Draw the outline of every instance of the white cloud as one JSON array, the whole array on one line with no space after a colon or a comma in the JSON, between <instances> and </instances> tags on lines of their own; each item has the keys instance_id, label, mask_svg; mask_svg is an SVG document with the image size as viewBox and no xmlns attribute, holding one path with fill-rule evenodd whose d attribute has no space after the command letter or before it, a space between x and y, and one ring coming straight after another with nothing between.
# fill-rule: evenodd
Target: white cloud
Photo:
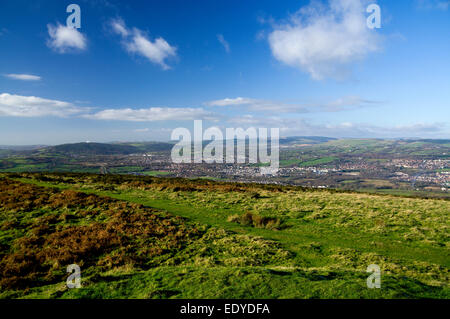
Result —
<instances>
[{"instance_id":1,"label":"white cloud","mask_svg":"<svg viewBox=\"0 0 450 319\"><path fill-rule=\"evenodd\" d=\"M47 26L49 35L50 37L47 42L47 45L54 50L60 53L66 53L66 52L79 50L80 51L85 50L87 46L87 41L86 37L75 28L70 27L59 24L56 26L49 24Z\"/></svg>"},{"instance_id":2,"label":"white cloud","mask_svg":"<svg viewBox=\"0 0 450 319\"><path fill-rule=\"evenodd\" d=\"M37 81L41 80L41 77L39 76L27 74L6 74L3 76L13 79L27 81Z\"/></svg>"},{"instance_id":3,"label":"white cloud","mask_svg":"<svg viewBox=\"0 0 450 319\"><path fill-rule=\"evenodd\" d=\"M210 112L207 112L201 108L179 108L157 107L152 107L145 109L133 109L129 108L119 109L108 109L100 111L94 114L85 115L86 118L101 120L113 120L128 121L145 122L175 120L181 120L209 119L213 118Z\"/></svg>"},{"instance_id":4,"label":"white cloud","mask_svg":"<svg viewBox=\"0 0 450 319\"><path fill-rule=\"evenodd\" d=\"M327 7L316 1L308 6L301 8L287 23L275 26L275 30L269 34L268 39L273 56L278 60L290 66L296 67L310 74L313 79L320 80L328 77L335 78L344 78L348 73L350 64L365 57L366 55L379 49L379 39L375 31L369 29L366 24L365 8L361 0L330 0Z\"/></svg>"},{"instance_id":5,"label":"white cloud","mask_svg":"<svg viewBox=\"0 0 450 319\"><path fill-rule=\"evenodd\" d=\"M125 49L130 53L141 55L153 63L159 64L164 70L170 69L165 60L171 57L176 57L176 47L172 46L164 39L160 37L153 41L152 41L140 30L136 28L129 30L126 26L122 19L111 20L111 25L112 31L121 36Z\"/></svg>"},{"instance_id":6,"label":"white cloud","mask_svg":"<svg viewBox=\"0 0 450 319\"><path fill-rule=\"evenodd\" d=\"M224 99L207 102L205 104L209 106L231 106L242 105L251 104L257 101L258 100L248 98L238 97L236 98L224 98Z\"/></svg>"},{"instance_id":7,"label":"white cloud","mask_svg":"<svg viewBox=\"0 0 450 319\"><path fill-rule=\"evenodd\" d=\"M54 116L64 117L82 112L84 108L79 108L71 103L57 100L53 100L32 96L27 96L15 95L7 93L2 93L0 96L0 116L29 117Z\"/></svg>"},{"instance_id":8,"label":"white cloud","mask_svg":"<svg viewBox=\"0 0 450 319\"><path fill-rule=\"evenodd\" d=\"M288 104L280 102L258 99L239 97L235 98L228 98L207 102L204 105L211 106L223 107L228 106L244 106L249 110L263 112L279 112L288 113L292 112L303 113L307 112L306 106L300 105Z\"/></svg>"},{"instance_id":9,"label":"white cloud","mask_svg":"<svg viewBox=\"0 0 450 319\"><path fill-rule=\"evenodd\" d=\"M127 43L126 47L129 52L140 54L150 60L151 62L159 64L165 70L170 69L170 67L165 63L165 59L171 56L175 56L176 49L168 44L163 38L159 38L152 42L145 37L139 30L134 30L134 35L131 42Z\"/></svg>"},{"instance_id":10,"label":"white cloud","mask_svg":"<svg viewBox=\"0 0 450 319\"><path fill-rule=\"evenodd\" d=\"M230 48L229 43L225 40L223 35L222 34L218 34L217 37L218 41L222 44L226 52L228 53L230 52Z\"/></svg>"},{"instance_id":11,"label":"white cloud","mask_svg":"<svg viewBox=\"0 0 450 319\"><path fill-rule=\"evenodd\" d=\"M23 117L39 117L48 116L67 117L74 116L96 120L112 120L142 122L165 121L189 121L199 119L217 121L221 116L212 113L201 108L188 108L154 107L138 109L127 108L115 109L106 109L96 112L92 112L92 108L88 107L81 107L69 102L49 99L33 96L24 96L5 93L0 93L0 116ZM147 132L148 128L134 130L137 132Z\"/></svg>"},{"instance_id":12,"label":"white cloud","mask_svg":"<svg viewBox=\"0 0 450 319\"><path fill-rule=\"evenodd\" d=\"M275 101L274 101L241 97L233 98L228 98L206 102L205 105L210 106L224 107L227 106L243 106L252 111L279 113L302 113L325 112L336 112L356 109L370 106L380 103L376 101L372 101L356 96L345 96L329 102L315 103L293 104Z\"/></svg>"},{"instance_id":13,"label":"white cloud","mask_svg":"<svg viewBox=\"0 0 450 319\"><path fill-rule=\"evenodd\" d=\"M122 36L122 37L126 37L129 35L129 31L127 29L123 20L119 18L120 19L112 20L111 22L111 26L114 32Z\"/></svg>"}]
</instances>

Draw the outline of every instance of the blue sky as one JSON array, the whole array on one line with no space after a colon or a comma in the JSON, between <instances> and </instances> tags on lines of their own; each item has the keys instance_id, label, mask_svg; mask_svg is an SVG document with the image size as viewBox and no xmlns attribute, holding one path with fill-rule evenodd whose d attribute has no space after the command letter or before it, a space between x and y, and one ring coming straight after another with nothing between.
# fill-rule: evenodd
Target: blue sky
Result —
<instances>
[{"instance_id":1,"label":"blue sky","mask_svg":"<svg viewBox=\"0 0 450 319\"><path fill-rule=\"evenodd\" d=\"M450 116L450 0L367 1L363 0L283 1L256 0L236 1L105 1L15 1L0 2L0 144L53 144L84 141L136 141L169 140L172 129L179 127L192 128L194 119L204 119L204 127L279 127L281 136L316 135L339 137L405 137L450 138L449 120ZM375 2L381 7L381 29L369 29L366 24L366 6ZM73 2L81 7L81 29L66 27L66 7Z\"/></svg>"}]
</instances>

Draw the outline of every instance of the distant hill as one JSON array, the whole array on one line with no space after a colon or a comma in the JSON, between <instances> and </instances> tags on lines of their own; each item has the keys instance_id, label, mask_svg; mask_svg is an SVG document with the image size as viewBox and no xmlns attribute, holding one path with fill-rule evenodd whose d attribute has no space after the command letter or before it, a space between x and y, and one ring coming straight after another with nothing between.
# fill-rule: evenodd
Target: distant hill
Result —
<instances>
[{"instance_id":1,"label":"distant hill","mask_svg":"<svg viewBox=\"0 0 450 319\"><path fill-rule=\"evenodd\" d=\"M136 147L131 145L117 144L113 144L84 142L84 143L65 144L49 147L45 150L49 152L64 153L82 154L99 155L112 155L116 154L123 155L135 153L141 153L140 149Z\"/></svg>"},{"instance_id":2,"label":"distant hill","mask_svg":"<svg viewBox=\"0 0 450 319\"><path fill-rule=\"evenodd\" d=\"M44 146L40 145L30 146L0 146L0 157L15 154L24 155L44 152L45 153L83 154L96 155L125 155L137 153L158 152L170 152L175 144L174 142L126 142L104 143L83 142L81 143L63 144L55 146ZM353 139L342 139L318 136L295 136L291 137L281 137L279 141L280 146L290 148L294 148L305 145L310 145L319 147L324 146L361 148L380 147L393 147L397 146L408 147L420 147L425 144L437 147L450 147L450 140L446 139L378 139L373 138ZM204 146L210 143L210 141L203 141Z\"/></svg>"},{"instance_id":3,"label":"distant hill","mask_svg":"<svg viewBox=\"0 0 450 319\"><path fill-rule=\"evenodd\" d=\"M280 138L280 143L281 145L292 144L316 144L325 143L331 141L338 140L335 138L326 137L318 136L292 136L294 137L290 137Z\"/></svg>"},{"instance_id":4,"label":"distant hill","mask_svg":"<svg viewBox=\"0 0 450 319\"><path fill-rule=\"evenodd\" d=\"M417 141L422 142L436 144L450 144L450 139L421 139Z\"/></svg>"},{"instance_id":5,"label":"distant hill","mask_svg":"<svg viewBox=\"0 0 450 319\"><path fill-rule=\"evenodd\" d=\"M115 145L126 145L136 147L139 151L144 152L154 152L169 151L173 148L174 144L173 143L159 142L139 142L134 143L120 143Z\"/></svg>"},{"instance_id":6,"label":"distant hill","mask_svg":"<svg viewBox=\"0 0 450 319\"><path fill-rule=\"evenodd\" d=\"M26 151L38 149L47 147L47 145L0 145L0 149L2 150L21 151Z\"/></svg>"}]
</instances>

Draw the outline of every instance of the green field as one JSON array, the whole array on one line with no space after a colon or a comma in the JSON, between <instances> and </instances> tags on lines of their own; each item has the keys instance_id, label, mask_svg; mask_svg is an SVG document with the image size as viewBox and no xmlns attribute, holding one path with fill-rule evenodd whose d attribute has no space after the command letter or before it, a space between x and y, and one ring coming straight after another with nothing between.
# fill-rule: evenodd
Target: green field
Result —
<instances>
[{"instance_id":1,"label":"green field","mask_svg":"<svg viewBox=\"0 0 450 319\"><path fill-rule=\"evenodd\" d=\"M299 166L304 167L306 167L318 165L331 163L339 159L337 157L329 156L330 157L325 157L317 159L304 162L300 163Z\"/></svg>"},{"instance_id":2,"label":"green field","mask_svg":"<svg viewBox=\"0 0 450 319\"><path fill-rule=\"evenodd\" d=\"M117 175L58 174L17 174L8 176L6 184L21 193L16 204L10 190L4 190L0 216L1 272L3 276L1 298L313 298L449 298L449 201L399 197L262 185L221 183L205 180L166 179ZM101 238L93 242L83 236L74 241L86 244L85 250L77 250L71 241L68 248L53 239L66 237L70 229L75 234L95 228L94 237L110 228L120 230L131 230L103 242ZM83 288L68 290L65 285L65 266L72 263L82 264ZM158 226L159 232L172 234L168 238L148 233L146 223L140 216L150 216L148 211L169 220L169 229L163 230L164 221ZM366 288L366 267L375 263L382 268L382 289ZM48 252L40 261L46 267L34 265L23 258L36 249ZM31 268L34 272L29 280L21 279ZM131 225L124 215L137 220ZM93 200L82 193L101 197ZM43 220L49 225L41 230Z\"/></svg>"}]
</instances>

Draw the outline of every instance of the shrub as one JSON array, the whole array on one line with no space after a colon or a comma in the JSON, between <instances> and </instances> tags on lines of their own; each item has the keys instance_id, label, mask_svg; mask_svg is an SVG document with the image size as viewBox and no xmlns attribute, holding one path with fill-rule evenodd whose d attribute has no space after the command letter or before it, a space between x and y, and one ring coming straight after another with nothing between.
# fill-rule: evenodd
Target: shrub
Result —
<instances>
[{"instance_id":1,"label":"shrub","mask_svg":"<svg viewBox=\"0 0 450 319\"><path fill-rule=\"evenodd\" d=\"M247 212L242 215L232 215L228 217L227 222L234 222L246 226L250 226L258 228L272 229L277 230L281 229L282 222L280 218L272 217L262 216L250 213L251 212Z\"/></svg>"}]
</instances>

